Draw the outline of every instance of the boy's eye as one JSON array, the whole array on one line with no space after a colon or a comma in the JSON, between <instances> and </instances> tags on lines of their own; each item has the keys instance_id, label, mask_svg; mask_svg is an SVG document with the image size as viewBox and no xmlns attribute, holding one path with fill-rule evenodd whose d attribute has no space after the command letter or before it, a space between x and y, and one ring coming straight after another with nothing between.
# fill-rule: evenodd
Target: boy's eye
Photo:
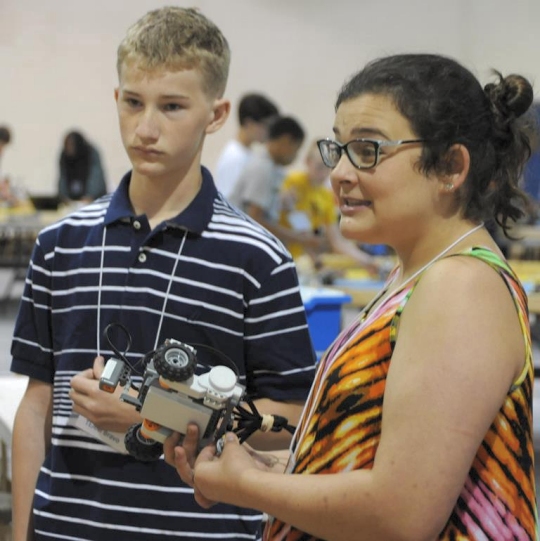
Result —
<instances>
[{"instance_id":1,"label":"boy's eye","mask_svg":"<svg viewBox=\"0 0 540 541\"><path fill-rule=\"evenodd\" d=\"M125 98L125 100L124 100L127 105L131 107L136 107L140 105L140 101L133 98Z\"/></svg>"},{"instance_id":2,"label":"boy's eye","mask_svg":"<svg viewBox=\"0 0 540 541\"><path fill-rule=\"evenodd\" d=\"M166 111L177 111L183 108L180 105L176 103L168 103L164 105L163 108Z\"/></svg>"}]
</instances>

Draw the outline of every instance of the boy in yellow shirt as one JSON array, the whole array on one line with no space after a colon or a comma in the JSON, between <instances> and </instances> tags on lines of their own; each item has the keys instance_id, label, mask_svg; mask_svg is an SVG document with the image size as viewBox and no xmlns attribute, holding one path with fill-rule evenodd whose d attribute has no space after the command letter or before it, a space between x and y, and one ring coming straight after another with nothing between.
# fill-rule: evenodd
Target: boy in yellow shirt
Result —
<instances>
[{"instance_id":1,"label":"boy in yellow shirt","mask_svg":"<svg viewBox=\"0 0 540 541\"><path fill-rule=\"evenodd\" d=\"M379 273L379 266L373 257L360 249L352 242L344 238L339 231L338 220L338 214L333 194L327 185L329 170L322 161L316 141L313 141L308 150L305 161L306 167L304 171L294 171L288 174L284 181L281 189L282 203L282 210L280 218L281 225L299 232L311 232L321 236L325 242L321 242L322 250L316 251L309 247L297 242L288 243L287 246L295 261L308 254L316 265L319 256L323 251L343 254L349 256L357 263L373 274Z\"/></svg>"}]
</instances>

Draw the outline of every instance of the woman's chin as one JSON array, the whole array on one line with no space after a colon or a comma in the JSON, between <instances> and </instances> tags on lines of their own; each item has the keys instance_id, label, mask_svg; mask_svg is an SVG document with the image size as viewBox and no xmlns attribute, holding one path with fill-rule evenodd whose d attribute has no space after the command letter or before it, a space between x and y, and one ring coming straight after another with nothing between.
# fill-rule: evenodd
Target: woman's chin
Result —
<instances>
[{"instance_id":1,"label":"woman's chin","mask_svg":"<svg viewBox=\"0 0 540 541\"><path fill-rule=\"evenodd\" d=\"M371 236L369 229L347 218L342 217L340 223L340 230L343 237L350 240L357 242L368 243Z\"/></svg>"}]
</instances>

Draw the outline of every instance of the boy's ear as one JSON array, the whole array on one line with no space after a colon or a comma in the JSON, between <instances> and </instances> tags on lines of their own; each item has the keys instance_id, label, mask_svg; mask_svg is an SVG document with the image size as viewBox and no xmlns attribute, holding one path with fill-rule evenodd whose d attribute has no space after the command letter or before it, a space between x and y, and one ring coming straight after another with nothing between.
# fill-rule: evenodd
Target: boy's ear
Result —
<instances>
[{"instance_id":1,"label":"boy's ear","mask_svg":"<svg viewBox=\"0 0 540 541\"><path fill-rule=\"evenodd\" d=\"M468 150L463 144L454 144L449 149L445 158L445 173L439 177L442 190L446 192L451 192L456 190L463 184L467 177L470 169L470 155Z\"/></svg>"},{"instance_id":2,"label":"boy's ear","mask_svg":"<svg viewBox=\"0 0 540 541\"><path fill-rule=\"evenodd\" d=\"M205 131L206 134L210 134L215 132L219 130L223 125L226 121L230 113L231 107L230 101L224 98L214 100L212 111L212 116L210 121Z\"/></svg>"},{"instance_id":3,"label":"boy's ear","mask_svg":"<svg viewBox=\"0 0 540 541\"><path fill-rule=\"evenodd\" d=\"M115 102L117 102L119 97L119 89L118 87L114 89L114 98Z\"/></svg>"}]
</instances>

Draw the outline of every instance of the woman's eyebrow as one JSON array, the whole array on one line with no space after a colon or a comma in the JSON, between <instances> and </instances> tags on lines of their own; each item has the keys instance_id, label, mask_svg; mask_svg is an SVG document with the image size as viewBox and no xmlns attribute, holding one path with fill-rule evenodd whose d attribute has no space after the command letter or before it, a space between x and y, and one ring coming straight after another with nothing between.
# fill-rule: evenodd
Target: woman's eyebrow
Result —
<instances>
[{"instance_id":1,"label":"woman's eyebrow","mask_svg":"<svg viewBox=\"0 0 540 541\"><path fill-rule=\"evenodd\" d=\"M359 128L354 128L349 132L354 136L359 138L368 137L375 137L373 136L379 137L383 139L389 139L387 135L379 129L374 127L357 127ZM336 136L340 133L338 128L334 126L333 131Z\"/></svg>"}]
</instances>

